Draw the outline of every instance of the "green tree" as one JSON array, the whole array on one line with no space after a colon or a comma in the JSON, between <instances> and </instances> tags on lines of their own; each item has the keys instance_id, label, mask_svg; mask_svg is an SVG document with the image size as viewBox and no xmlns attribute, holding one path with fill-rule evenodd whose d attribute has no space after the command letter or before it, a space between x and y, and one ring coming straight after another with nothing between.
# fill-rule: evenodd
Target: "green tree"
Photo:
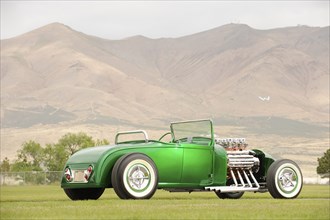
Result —
<instances>
[{"instance_id":1,"label":"green tree","mask_svg":"<svg viewBox=\"0 0 330 220\"><path fill-rule=\"evenodd\" d=\"M327 150L321 158L318 158L318 164L319 164L317 168L317 173L323 176L324 177L330 177L330 149L327 149Z\"/></svg>"},{"instance_id":2,"label":"green tree","mask_svg":"<svg viewBox=\"0 0 330 220\"><path fill-rule=\"evenodd\" d=\"M10 163L8 158L6 157L5 157L1 164L0 168L1 172L9 172L10 170Z\"/></svg>"},{"instance_id":3,"label":"green tree","mask_svg":"<svg viewBox=\"0 0 330 220\"><path fill-rule=\"evenodd\" d=\"M99 140L101 139L97 139L95 143L95 146L99 146L108 145L111 143L107 140L105 139Z\"/></svg>"},{"instance_id":4,"label":"green tree","mask_svg":"<svg viewBox=\"0 0 330 220\"><path fill-rule=\"evenodd\" d=\"M43 157L43 149L39 143L30 140L30 141L23 143L22 148L23 149L18 150L17 159L13 165L12 170L15 171L38 171L42 170L41 165Z\"/></svg>"},{"instance_id":5,"label":"green tree","mask_svg":"<svg viewBox=\"0 0 330 220\"><path fill-rule=\"evenodd\" d=\"M63 169L66 162L70 156L79 150L85 148L94 146L107 145L109 144L109 141L105 139L94 141L92 137L82 132L76 134L72 133L68 133L61 137L56 144L47 144L43 149L40 144L36 142L31 140L24 143L21 148L17 153L17 158L15 162L11 166L12 171L39 171L43 170L50 171L59 171ZM1 163L1 172L6 172L2 170L8 170L9 162L8 158Z\"/></svg>"},{"instance_id":6,"label":"green tree","mask_svg":"<svg viewBox=\"0 0 330 220\"><path fill-rule=\"evenodd\" d=\"M51 144L47 144L44 149L44 165L47 171L59 171L63 169L65 163L69 156L70 155L66 152L64 147L59 145Z\"/></svg>"},{"instance_id":7,"label":"green tree","mask_svg":"<svg viewBox=\"0 0 330 220\"><path fill-rule=\"evenodd\" d=\"M92 137L82 132L81 132L77 134L71 133L66 134L59 140L57 145L60 147L62 147L70 154L68 155L72 155L79 150L85 148L95 146L95 142L93 141Z\"/></svg>"}]
</instances>

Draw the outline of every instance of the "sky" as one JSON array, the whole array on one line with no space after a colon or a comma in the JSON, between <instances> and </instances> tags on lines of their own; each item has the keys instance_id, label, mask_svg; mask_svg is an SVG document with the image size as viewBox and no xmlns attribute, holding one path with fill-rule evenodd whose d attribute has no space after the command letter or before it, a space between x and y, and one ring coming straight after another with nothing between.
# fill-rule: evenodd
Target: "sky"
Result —
<instances>
[{"instance_id":1,"label":"sky","mask_svg":"<svg viewBox=\"0 0 330 220\"><path fill-rule=\"evenodd\" d=\"M255 29L270 29L282 27L302 25L322 27L329 26L329 0L321 1L288 1L284 0L276 1L158 1L81 1L74 0L68 1L63 0L57 1L25 1L7 1L1 0L1 39L6 39L14 37L51 23L58 22L65 24L76 30L87 34L109 39L121 39L137 35L142 35L150 38L177 37L188 35L232 23L246 24Z\"/></svg>"}]
</instances>

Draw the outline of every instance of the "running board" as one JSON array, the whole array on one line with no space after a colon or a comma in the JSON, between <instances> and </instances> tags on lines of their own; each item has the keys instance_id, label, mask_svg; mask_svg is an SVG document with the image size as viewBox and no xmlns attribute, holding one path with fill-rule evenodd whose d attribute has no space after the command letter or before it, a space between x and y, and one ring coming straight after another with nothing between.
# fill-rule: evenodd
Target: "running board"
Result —
<instances>
[{"instance_id":1,"label":"running board","mask_svg":"<svg viewBox=\"0 0 330 220\"><path fill-rule=\"evenodd\" d=\"M260 191L260 187L244 187L228 186L216 186L212 187L205 187L206 190L213 191L220 191L221 193L234 192L246 192L244 191L255 192Z\"/></svg>"}]
</instances>

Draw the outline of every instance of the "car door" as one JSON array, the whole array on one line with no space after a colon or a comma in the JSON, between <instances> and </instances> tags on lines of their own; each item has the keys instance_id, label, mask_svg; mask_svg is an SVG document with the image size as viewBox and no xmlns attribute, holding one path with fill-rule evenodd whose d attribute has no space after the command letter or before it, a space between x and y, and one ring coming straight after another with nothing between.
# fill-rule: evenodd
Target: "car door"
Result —
<instances>
[{"instance_id":1,"label":"car door","mask_svg":"<svg viewBox=\"0 0 330 220\"><path fill-rule=\"evenodd\" d=\"M159 178L159 182L162 186L162 184L176 184L180 183L181 178L182 174L183 154L183 150L179 144L168 144L166 145L162 144L158 144L150 148L147 148L140 151L142 153L144 153L150 157L155 163L157 167Z\"/></svg>"},{"instance_id":2,"label":"car door","mask_svg":"<svg viewBox=\"0 0 330 220\"><path fill-rule=\"evenodd\" d=\"M182 174L181 183L185 183L195 185L201 185L209 183L211 181L213 162L213 153L212 149L209 145L187 144L182 144L183 152L183 161Z\"/></svg>"}]
</instances>

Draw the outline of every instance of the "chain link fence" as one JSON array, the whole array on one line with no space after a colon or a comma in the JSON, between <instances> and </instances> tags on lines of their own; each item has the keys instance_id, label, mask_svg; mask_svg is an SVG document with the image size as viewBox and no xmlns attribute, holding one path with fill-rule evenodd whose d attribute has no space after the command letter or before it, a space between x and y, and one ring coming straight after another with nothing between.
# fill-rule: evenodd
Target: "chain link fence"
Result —
<instances>
[{"instance_id":1,"label":"chain link fence","mask_svg":"<svg viewBox=\"0 0 330 220\"><path fill-rule=\"evenodd\" d=\"M31 171L27 172L1 172L0 175L0 185L40 185L55 184L59 184L61 180L63 172L61 171ZM304 183L307 184L330 184L329 179L330 178L322 178L318 175L316 175L312 177L304 177Z\"/></svg>"},{"instance_id":2,"label":"chain link fence","mask_svg":"<svg viewBox=\"0 0 330 220\"><path fill-rule=\"evenodd\" d=\"M31 171L27 172L1 172L0 175L0 185L29 185L27 184L34 185L43 185L56 183L60 183L62 176L62 171Z\"/></svg>"}]
</instances>

